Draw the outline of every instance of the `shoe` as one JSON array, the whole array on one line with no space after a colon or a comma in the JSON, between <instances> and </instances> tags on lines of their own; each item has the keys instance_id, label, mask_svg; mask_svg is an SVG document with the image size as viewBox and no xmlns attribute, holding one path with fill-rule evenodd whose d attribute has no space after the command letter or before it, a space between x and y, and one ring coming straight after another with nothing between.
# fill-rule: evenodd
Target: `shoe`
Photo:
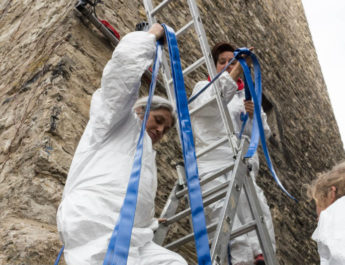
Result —
<instances>
[{"instance_id":1,"label":"shoe","mask_svg":"<svg viewBox=\"0 0 345 265\"><path fill-rule=\"evenodd\" d=\"M265 261L263 256L264 255L260 254L256 256L255 259L254 265L265 265Z\"/></svg>"}]
</instances>

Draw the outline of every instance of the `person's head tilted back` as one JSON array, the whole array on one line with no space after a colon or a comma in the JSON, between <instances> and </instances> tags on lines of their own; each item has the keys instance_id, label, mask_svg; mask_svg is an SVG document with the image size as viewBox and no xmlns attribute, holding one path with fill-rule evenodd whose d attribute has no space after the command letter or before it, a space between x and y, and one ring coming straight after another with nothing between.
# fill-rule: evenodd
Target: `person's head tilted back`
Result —
<instances>
[{"instance_id":1,"label":"person's head tilted back","mask_svg":"<svg viewBox=\"0 0 345 265\"><path fill-rule=\"evenodd\" d=\"M146 130L151 139L153 144L159 141L163 136L170 128L174 126L176 119L174 112L174 109L171 103L166 99L162 97L158 96L153 96L152 99L150 111L146 126ZM145 111L147 103L148 97L143 97L138 99L134 105L133 109L141 120L144 118Z\"/></svg>"}]
</instances>

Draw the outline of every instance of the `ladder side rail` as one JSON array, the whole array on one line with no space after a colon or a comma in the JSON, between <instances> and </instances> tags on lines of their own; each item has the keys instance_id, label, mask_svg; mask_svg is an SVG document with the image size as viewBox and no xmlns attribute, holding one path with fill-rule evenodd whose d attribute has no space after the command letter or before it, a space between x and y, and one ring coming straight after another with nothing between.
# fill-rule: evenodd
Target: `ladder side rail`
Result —
<instances>
[{"instance_id":1,"label":"ladder side rail","mask_svg":"<svg viewBox=\"0 0 345 265\"><path fill-rule=\"evenodd\" d=\"M173 83L169 81L173 79L172 78L169 65L165 52L163 52L162 56L162 60L161 67L162 65L161 71L167 94L169 101L171 101L174 107L176 104L176 102L173 84ZM157 22L156 21L156 20L152 14L152 10L154 10L154 8L151 0L144 0L144 6L146 11L146 15L148 19L149 24L152 25ZM179 137L180 140L180 136L179 123L176 123L177 130ZM165 1L168 3L171 1Z\"/></svg>"},{"instance_id":2,"label":"ladder side rail","mask_svg":"<svg viewBox=\"0 0 345 265\"><path fill-rule=\"evenodd\" d=\"M244 149L248 145L245 142L245 138L243 138L240 143L240 150L236 159L235 166L233 171L231 175L231 181L229 186L227 192L224 202L223 208L219 217L219 222L215 233L212 242L211 252L212 264L223 264L224 260L227 255L228 245L236 212L241 191L243 186L244 178L243 176L247 173L247 167L242 158Z\"/></svg>"},{"instance_id":3,"label":"ladder side rail","mask_svg":"<svg viewBox=\"0 0 345 265\"><path fill-rule=\"evenodd\" d=\"M271 240L268 231L264 218L263 212L254 186L253 180L249 173L244 179L244 188L247 199L254 219L257 225L256 227L257 233L262 250L264 255L265 261L267 265L278 265Z\"/></svg>"},{"instance_id":4,"label":"ladder side rail","mask_svg":"<svg viewBox=\"0 0 345 265\"><path fill-rule=\"evenodd\" d=\"M161 213L160 218L168 218L172 216L176 213L179 204L179 200L176 196L176 192L181 189L182 189L181 185L179 185L177 181L169 196L164 208ZM155 232L153 241L158 244L162 245L164 241L169 228L165 223L160 223L158 228Z\"/></svg>"},{"instance_id":5,"label":"ladder side rail","mask_svg":"<svg viewBox=\"0 0 345 265\"><path fill-rule=\"evenodd\" d=\"M169 81L173 79L172 78L168 61L164 51L162 55L161 70L161 74L162 74L166 92L169 100L173 106L176 106L176 101L173 83ZM151 0L144 0L144 5L149 24L152 25L157 22L152 13L153 5ZM160 231L156 231L157 235L157 242L158 238L161 246L168 232L170 223L167 220L163 225L166 227L161 227ZM179 139L181 139L179 122L176 123L176 128L178 135ZM183 182L185 188L185 181L182 181L181 180L180 174L178 181L180 185ZM177 173L185 174L181 168L177 170ZM185 175L182 179L186 180ZM171 1L166 1L164 2L168 3ZM174 196L176 196L176 192L174 192ZM172 217L168 218L168 220ZM189 206L189 200L188 204Z\"/></svg>"},{"instance_id":6,"label":"ladder side rail","mask_svg":"<svg viewBox=\"0 0 345 265\"><path fill-rule=\"evenodd\" d=\"M194 0L187 0L189 7L191 13L193 18L196 32L198 37L202 52L205 58L207 70L212 80L216 75L216 69L214 63L212 59L212 55L208 44L206 35L198 8ZM235 135L234 134L234 129L230 115L227 109L227 106L222 97L219 89L220 85L219 80L215 80L217 81L214 83L217 100L221 116L228 136L229 142L234 154L236 154L238 150L238 147Z\"/></svg>"}]
</instances>

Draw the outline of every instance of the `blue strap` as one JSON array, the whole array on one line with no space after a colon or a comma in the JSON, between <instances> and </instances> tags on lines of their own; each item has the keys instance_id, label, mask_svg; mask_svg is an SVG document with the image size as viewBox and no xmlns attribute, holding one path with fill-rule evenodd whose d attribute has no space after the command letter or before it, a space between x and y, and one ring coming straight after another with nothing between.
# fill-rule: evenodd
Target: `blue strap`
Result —
<instances>
[{"instance_id":1,"label":"blue strap","mask_svg":"<svg viewBox=\"0 0 345 265\"><path fill-rule=\"evenodd\" d=\"M242 122L241 129L238 137L240 138L238 139L241 139L247 122L249 116L248 113L245 113L245 115L242 111L241 114L240 118Z\"/></svg>"},{"instance_id":2,"label":"blue strap","mask_svg":"<svg viewBox=\"0 0 345 265\"><path fill-rule=\"evenodd\" d=\"M134 222L136 207L142 160L143 148L143 137L146 129L146 125L148 114L149 114L152 97L154 93L159 66L161 62L162 52L162 43L157 42L156 58L154 63L152 77L147 105L137 146L130 177L125 198L122 206L118 220L110 240L103 265L126 265L127 261L130 244L132 230Z\"/></svg>"},{"instance_id":3,"label":"blue strap","mask_svg":"<svg viewBox=\"0 0 345 265\"><path fill-rule=\"evenodd\" d=\"M248 88L251 94L252 92L250 89L254 87L254 86L253 82L251 78L251 74L249 68L244 68L243 63L244 62L245 64L245 60L242 58L242 54L249 55L249 56L252 54L248 49L244 48L239 48L241 49L237 49L234 53L235 58L237 58L239 62L240 62L244 72L246 83L247 95L248 97ZM257 127L257 118L255 114L255 101L254 103L254 110L253 127L252 131L250 144L248 148L248 150L245 156L246 157L252 157L255 153L257 149L259 141L259 135ZM254 63L254 61L252 58L253 62L255 79L255 94L257 97L260 110L261 110L261 75L260 66L255 56L255 59L257 63ZM261 118L261 111L260 113L260 120Z\"/></svg>"},{"instance_id":4,"label":"blue strap","mask_svg":"<svg viewBox=\"0 0 345 265\"><path fill-rule=\"evenodd\" d=\"M241 117L242 124L241 129L239 135L239 139L241 139L247 122L249 116L248 113L241 113ZM252 99L248 86L246 79L245 77L244 79L244 83L245 97L245 101L250 100Z\"/></svg>"},{"instance_id":5,"label":"blue strap","mask_svg":"<svg viewBox=\"0 0 345 265\"><path fill-rule=\"evenodd\" d=\"M64 245L63 245L59 252L59 253L55 261L54 265L58 265L62 255L64 249Z\"/></svg>"},{"instance_id":6,"label":"blue strap","mask_svg":"<svg viewBox=\"0 0 345 265\"><path fill-rule=\"evenodd\" d=\"M228 63L214 78L204 87L197 93L188 100L188 104L190 104L192 102L201 94L210 86L217 80L224 71L226 71L227 68L231 65L234 60L236 60L235 56L234 58L231 59Z\"/></svg>"},{"instance_id":7,"label":"blue strap","mask_svg":"<svg viewBox=\"0 0 345 265\"><path fill-rule=\"evenodd\" d=\"M261 142L263 150L266 160L267 164L274 179L282 191L286 193L293 200L297 201L285 188L282 184L277 176L270 158L267 146L266 141L265 135L261 118L261 102L262 98L261 77L260 65L256 57L250 50L245 48L242 48L235 51L234 54L237 59L240 63L243 69L246 80L252 97L254 102L254 115L252 133L250 145L247 152L245 156L247 158L252 157L257 149L259 137L260 137ZM245 59L241 55L243 54L251 56L254 68L255 84L255 89L251 76L250 71L246 63Z\"/></svg>"},{"instance_id":8,"label":"blue strap","mask_svg":"<svg viewBox=\"0 0 345 265\"><path fill-rule=\"evenodd\" d=\"M188 103L185 89L179 52L176 37L174 31L169 27L163 24L165 31L168 44L173 80L175 91L175 96L176 100L181 141L184 160L186 166L185 169L190 201L195 242L199 265L211 265L211 260L205 219L202 199L197 166L192 130L188 108Z\"/></svg>"}]
</instances>

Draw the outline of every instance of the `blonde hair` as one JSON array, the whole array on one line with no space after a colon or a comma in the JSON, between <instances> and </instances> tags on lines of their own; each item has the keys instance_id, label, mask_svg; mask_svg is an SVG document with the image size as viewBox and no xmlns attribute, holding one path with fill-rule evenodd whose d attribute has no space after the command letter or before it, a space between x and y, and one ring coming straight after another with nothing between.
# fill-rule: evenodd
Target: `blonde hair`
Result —
<instances>
[{"instance_id":1,"label":"blonde hair","mask_svg":"<svg viewBox=\"0 0 345 265\"><path fill-rule=\"evenodd\" d=\"M345 160L334 167L330 171L323 173L319 174L315 180L308 186L307 194L309 198L315 200L316 205L320 206L324 206L324 202L332 186L336 187L335 196L335 200L345 195Z\"/></svg>"}]
</instances>

